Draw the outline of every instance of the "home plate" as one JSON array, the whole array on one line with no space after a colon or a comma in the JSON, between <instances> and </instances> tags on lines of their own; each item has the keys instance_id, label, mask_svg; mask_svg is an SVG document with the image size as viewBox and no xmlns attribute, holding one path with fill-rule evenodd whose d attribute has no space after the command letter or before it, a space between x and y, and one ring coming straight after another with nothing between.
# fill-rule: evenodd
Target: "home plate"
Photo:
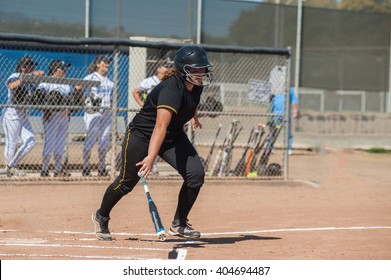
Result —
<instances>
[{"instance_id":1,"label":"home plate","mask_svg":"<svg viewBox=\"0 0 391 280\"><path fill-rule=\"evenodd\" d=\"M38 244L45 243L48 241L43 239L37 238L29 239L11 238L6 238L4 239L0 239L0 243L4 243L11 244L9 243L18 244Z\"/></svg>"}]
</instances>

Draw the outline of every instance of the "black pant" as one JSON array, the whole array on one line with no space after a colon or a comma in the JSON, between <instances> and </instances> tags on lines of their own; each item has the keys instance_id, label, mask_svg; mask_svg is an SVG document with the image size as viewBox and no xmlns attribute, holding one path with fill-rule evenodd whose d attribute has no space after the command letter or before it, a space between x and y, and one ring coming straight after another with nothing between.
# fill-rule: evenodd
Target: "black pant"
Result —
<instances>
[{"instance_id":1,"label":"black pant","mask_svg":"<svg viewBox=\"0 0 391 280\"><path fill-rule=\"evenodd\" d=\"M159 156L174 168L183 177L184 181L178 197L178 204L174 219L178 219L185 221L198 195L199 191L203 184L205 175L203 166L197 152L183 131L173 142L164 142L159 152ZM126 136L123 143L122 150L122 164L119 175L111 185L107 189L103 198L100 210L99 211L101 216L108 217L112 209L121 198L133 190L139 180L138 172L141 167L135 165L144 159L148 153L149 139L145 137L142 133L136 130L130 130L128 126Z\"/></svg>"}]
</instances>

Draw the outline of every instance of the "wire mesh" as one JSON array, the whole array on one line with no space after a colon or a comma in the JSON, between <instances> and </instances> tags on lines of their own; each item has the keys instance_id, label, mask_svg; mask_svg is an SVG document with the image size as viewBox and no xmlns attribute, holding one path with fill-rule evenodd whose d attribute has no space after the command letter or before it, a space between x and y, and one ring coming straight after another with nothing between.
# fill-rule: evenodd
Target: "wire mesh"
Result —
<instances>
[{"instance_id":1,"label":"wire mesh","mask_svg":"<svg viewBox=\"0 0 391 280\"><path fill-rule=\"evenodd\" d=\"M163 47L152 44L146 47L134 46L122 48L113 45L111 51L81 46L79 50L65 45L52 50L49 46L39 47L32 45L18 49L3 47L0 56L1 88L0 107L2 111L1 142L0 148L4 156L0 163L4 170L0 176L0 180L97 180L116 176L121 166L120 152L127 125L140 108L134 97L135 91L143 79L156 75L161 63L172 63L177 46ZM200 122L204 125L201 130L192 131L188 125L184 129L204 161L206 174L209 178L230 177L245 177L278 179L285 178L286 152L287 102L282 101L282 111L276 113L273 109L273 101L276 96L285 97L289 87L288 58L282 54L246 52L239 49L221 50L212 48L208 51L209 59L213 64L213 84L204 88L199 109ZM177 172L158 159L155 176L162 178L178 176ZM16 92L22 92L23 98L15 100ZM19 81L18 87L11 88L11 84ZM55 60L57 64L52 70Z\"/></svg>"}]
</instances>

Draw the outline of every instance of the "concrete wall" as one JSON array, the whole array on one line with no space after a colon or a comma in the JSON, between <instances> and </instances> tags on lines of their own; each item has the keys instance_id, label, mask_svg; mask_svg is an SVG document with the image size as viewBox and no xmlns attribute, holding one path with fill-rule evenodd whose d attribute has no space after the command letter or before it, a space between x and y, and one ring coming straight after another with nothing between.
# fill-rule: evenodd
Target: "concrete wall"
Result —
<instances>
[{"instance_id":1,"label":"concrete wall","mask_svg":"<svg viewBox=\"0 0 391 280\"><path fill-rule=\"evenodd\" d=\"M381 113L338 113L334 112L330 113L314 112L301 112L300 117L296 119L293 119L293 131L301 133L329 134L334 135L387 135L391 137L391 114Z\"/></svg>"},{"instance_id":2,"label":"concrete wall","mask_svg":"<svg viewBox=\"0 0 391 280\"><path fill-rule=\"evenodd\" d=\"M391 150L391 115L383 113L331 113L309 112L302 112L300 118L293 120L293 148L296 152L301 149L306 149L321 150L329 148L334 149L368 149L376 147Z\"/></svg>"}]
</instances>

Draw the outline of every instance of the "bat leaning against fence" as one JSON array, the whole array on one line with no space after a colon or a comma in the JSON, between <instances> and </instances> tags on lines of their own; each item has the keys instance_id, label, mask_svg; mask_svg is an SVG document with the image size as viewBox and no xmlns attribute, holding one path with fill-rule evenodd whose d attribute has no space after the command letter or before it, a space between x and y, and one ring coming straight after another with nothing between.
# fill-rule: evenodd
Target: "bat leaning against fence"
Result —
<instances>
[{"instance_id":1,"label":"bat leaning against fence","mask_svg":"<svg viewBox=\"0 0 391 280\"><path fill-rule=\"evenodd\" d=\"M245 176L249 173L251 164L254 158L254 155L256 147L260 133L260 131L259 130L255 130L253 134L253 137L250 146L249 154L247 158L247 160L245 164L244 173Z\"/></svg>"},{"instance_id":2,"label":"bat leaning against fence","mask_svg":"<svg viewBox=\"0 0 391 280\"><path fill-rule=\"evenodd\" d=\"M138 177L139 176L145 191L146 197L147 195L149 209L154 227L155 227L156 234L158 238L162 241L164 241L166 237L165 229L164 229L157 207L151 197L146 180L141 173L138 173Z\"/></svg>"},{"instance_id":3,"label":"bat leaning against fence","mask_svg":"<svg viewBox=\"0 0 391 280\"><path fill-rule=\"evenodd\" d=\"M272 124L273 125L269 128L271 129L268 136L266 137L267 145L256 167L255 173L256 172L258 176L263 175L265 175L266 170L269 159L274 147L274 145L283 126L283 124L281 123L276 125Z\"/></svg>"},{"instance_id":4,"label":"bat leaning against fence","mask_svg":"<svg viewBox=\"0 0 391 280\"><path fill-rule=\"evenodd\" d=\"M227 175L232 161L232 152L234 143L236 140L240 132L242 131L243 127L238 128L238 124L241 122L237 120L233 120L232 124L232 128L231 132L228 137L227 145L225 147L220 164L218 167L217 175L221 177Z\"/></svg>"},{"instance_id":5,"label":"bat leaning against fence","mask_svg":"<svg viewBox=\"0 0 391 280\"><path fill-rule=\"evenodd\" d=\"M217 173L219 165L221 161L222 154L229 136L233 128L233 123L231 123L231 124L224 139L222 144L218 150L212 167L210 171L209 172L209 176L213 176Z\"/></svg>"},{"instance_id":6,"label":"bat leaning against fence","mask_svg":"<svg viewBox=\"0 0 391 280\"><path fill-rule=\"evenodd\" d=\"M221 130L222 126L223 125L219 124L219 127L216 133L213 143L211 147L208 155L207 156L207 157L204 162L204 171L207 172L211 156L212 156L215 145L218 137Z\"/></svg>"},{"instance_id":7,"label":"bat leaning against fence","mask_svg":"<svg viewBox=\"0 0 391 280\"><path fill-rule=\"evenodd\" d=\"M254 128L252 128L246 145L244 151L241 156L239 160L236 165L234 170L230 171L230 175L233 176L242 176L244 172L247 153L251 146L251 142L253 138L254 130Z\"/></svg>"},{"instance_id":8,"label":"bat leaning against fence","mask_svg":"<svg viewBox=\"0 0 391 280\"><path fill-rule=\"evenodd\" d=\"M233 156L234 142L235 144L236 140L243 129L243 126L241 126L235 133L234 135L234 139L233 139L229 149L228 152L227 159L226 157L226 162L222 171L222 174L219 176L225 176L229 175L231 164L232 164Z\"/></svg>"},{"instance_id":9,"label":"bat leaning against fence","mask_svg":"<svg viewBox=\"0 0 391 280\"><path fill-rule=\"evenodd\" d=\"M257 126L259 126L261 130L261 131L258 137L257 144L255 145L254 154L250 163L249 162L249 167L248 171L246 175L247 175L255 170L255 167L259 157L260 153L260 152L263 148L265 144L267 139L263 137L265 133L265 125L261 124Z\"/></svg>"}]
</instances>

